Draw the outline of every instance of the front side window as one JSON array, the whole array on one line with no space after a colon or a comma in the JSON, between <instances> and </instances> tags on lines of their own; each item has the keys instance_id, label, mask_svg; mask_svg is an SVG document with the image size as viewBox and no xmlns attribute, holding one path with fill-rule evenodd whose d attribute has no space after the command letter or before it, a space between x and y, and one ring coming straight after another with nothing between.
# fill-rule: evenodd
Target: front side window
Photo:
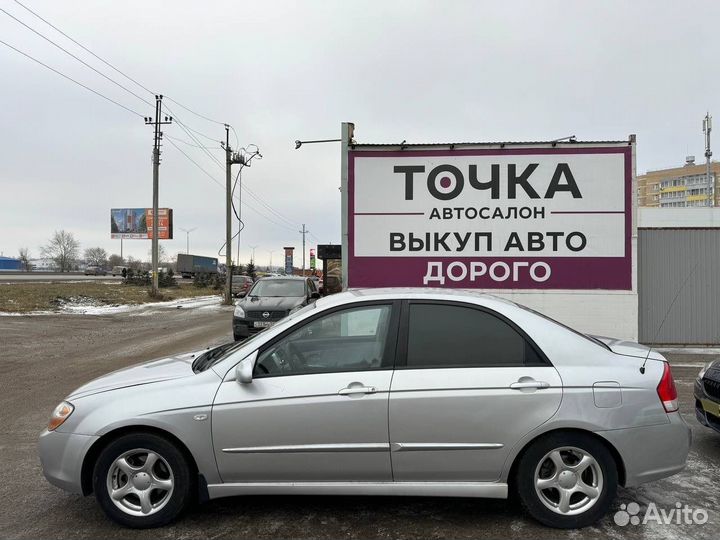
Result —
<instances>
[{"instance_id":1,"label":"front side window","mask_svg":"<svg viewBox=\"0 0 720 540\"><path fill-rule=\"evenodd\" d=\"M371 305L337 311L320 317L304 325L278 341L260 354L255 366L254 377L260 377L322 373L363 371L383 368L392 305Z\"/></svg>"},{"instance_id":2,"label":"front side window","mask_svg":"<svg viewBox=\"0 0 720 540\"><path fill-rule=\"evenodd\" d=\"M522 335L506 322L493 314L470 307L440 304L410 304L409 312L407 368L432 368L512 366L537 365L543 363L538 354Z\"/></svg>"}]
</instances>

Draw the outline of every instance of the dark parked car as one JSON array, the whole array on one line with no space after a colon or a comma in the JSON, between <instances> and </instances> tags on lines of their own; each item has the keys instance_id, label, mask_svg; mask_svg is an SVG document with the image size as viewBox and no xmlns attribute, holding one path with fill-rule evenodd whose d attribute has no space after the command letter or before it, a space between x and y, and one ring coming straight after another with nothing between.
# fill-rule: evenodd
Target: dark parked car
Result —
<instances>
[{"instance_id":1,"label":"dark parked car","mask_svg":"<svg viewBox=\"0 0 720 540\"><path fill-rule=\"evenodd\" d=\"M695 407L697 420L705 426L720 432L720 360L714 360L705 366L699 374L694 386Z\"/></svg>"},{"instance_id":2,"label":"dark parked car","mask_svg":"<svg viewBox=\"0 0 720 540\"><path fill-rule=\"evenodd\" d=\"M256 281L245 297L236 303L233 319L233 333L235 340L245 339L252 333L258 332L274 324L286 316L293 310L311 303L320 296L315 284L310 278L288 276L286 277L271 277L261 278Z\"/></svg>"}]
</instances>

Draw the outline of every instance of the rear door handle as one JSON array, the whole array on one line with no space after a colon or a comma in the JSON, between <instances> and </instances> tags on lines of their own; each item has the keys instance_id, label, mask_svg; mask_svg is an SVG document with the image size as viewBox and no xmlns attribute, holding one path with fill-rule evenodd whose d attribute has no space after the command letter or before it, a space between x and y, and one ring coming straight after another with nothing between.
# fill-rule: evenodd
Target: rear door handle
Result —
<instances>
[{"instance_id":1,"label":"rear door handle","mask_svg":"<svg viewBox=\"0 0 720 540\"><path fill-rule=\"evenodd\" d=\"M338 391L339 395L367 394L372 394L377 392L377 388L373 386L349 386Z\"/></svg>"},{"instance_id":2,"label":"rear door handle","mask_svg":"<svg viewBox=\"0 0 720 540\"><path fill-rule=\"evenodd\" d=\"M519 390L526 389L545 389L550 387L549 383L542 381L525 381L521 382L515 382L510 384L510 388Z\"/></svg>"}]
</instances>

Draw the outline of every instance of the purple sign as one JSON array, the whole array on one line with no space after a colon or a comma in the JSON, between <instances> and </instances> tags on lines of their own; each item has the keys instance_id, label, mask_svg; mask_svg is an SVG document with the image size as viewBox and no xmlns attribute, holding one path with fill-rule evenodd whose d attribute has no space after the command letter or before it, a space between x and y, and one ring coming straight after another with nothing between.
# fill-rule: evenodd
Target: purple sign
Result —
<instances>
[{"instance_id":1,"label":"purple sign","mask_svg":"<svg viewBox=\"0 0 720 540\"><path fill-rule=\"evenodd\" d=\"M627 143L611 143L594 146L435 150L379 150L375 147L356 146L348 155L348 287L419 286L490 289L583 289L632 290L632 147Z\"/></svg>"}]
</instances>

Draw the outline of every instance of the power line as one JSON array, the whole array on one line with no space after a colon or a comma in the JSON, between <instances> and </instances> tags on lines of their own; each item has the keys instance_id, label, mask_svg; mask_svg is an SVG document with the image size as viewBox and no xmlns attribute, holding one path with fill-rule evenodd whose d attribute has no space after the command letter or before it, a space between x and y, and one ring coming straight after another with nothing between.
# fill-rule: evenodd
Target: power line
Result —
<instances>
[{"instance_id":1,"label":"power line","mask_svg":"<svg viewBox=\"0 0 720 540\"><path fill-rule=\"evenodd\" d=\"M22 55L59 75L104 99L122 108L131 113L143 118L146 116L116 101L93 89L61 72L37 59L28 54L5 42L0 39L0 43Z\"/></svg>"},{"instance_id":2,"label":"power line","mask_svg":"<svg viewBox=\"0 0 720 540\"><path fill-rule=\"evenodd\" d=\"M222 189L225 190L225 186L191 157L171 140L168 141L211 180ZM256 213L271 223L284 228L294 231L294 229L281 223L275 221L252 206L245 201L242 201L242 205Z\"/></svg>"},{"instance_id":3,"label":"power line","mask_svg":"<svg viewBox=\"0 0 720 540\"><path fill-rule=\"evenodd\" d=\"M192 142L190 142L180 138L174 137L167 135L165 135L165 137L189 146L196 148L218 149L222 148L218 146L216 147L212 147L201 145L196 144Z\"/></svg>"},{"instance_id":4,"label":"power line","mask_svg":"<svg viewBox=\"0 0 720 540\"><path fill-rule=\"evenodd\" d=\"M168 141L190 161L207 176L214 182L223 189L225 189L223 185L210 173L206 170L186 153L185 151L175 144L171 138L168 138Z\"/></svg>"},{"instance_id":5,"label":"power line","mask_svg":"<svg viewBox=\"0 0 720 540\"><path fill-rule=\"evenodd\" d=\"M151 102L145 99L123 85L92 66L46 36L34 29L1 7L0 11L1 11L11 18L37 35L76 60L106 79L145 103L150 106L154 106Z\"/></svg>"},{"instance_id":6,"label":"power line","mask_svg":"<svg viewBox=\"0 0 720 540\"><path fill-rule=\"evenodd\" d=\"M95 53L64 32L34 11L20 2L19 0L15 0L15 2L29 12L49 26L93 56L118 73L149 93L153 95L157 93L152 91L125 73L117 68L112 64Z\"/></svg>"},{"instance_id":7,"label":"power line","mask_svg":"<svg viewBox=\"0 0 720 540\"><path fill-rule=\"evenodd\" d=\"M107 60L100 56L56 26L36 12L18 0L14 0L17 4L79 47L110 68L153 96L158 93L151 90L137 80L118 68ZM171 97L165 96L165 99L169 100L191 113L206 120L217 124L224 125L225 123L208 117L189 108ZM56 46L61 47L44 36L17 19L16 20ZM239 144L237 134L234 128L230 126L236 140L236 144ZM198 131L195 132L216 142L215 138L209 137ZM193 129L188 126L188 129Z\"/></svg>"},{"instance_id":8,"label":"power line","mask_svg":"<svg viewBox=\"0 0 720 540\"><path fill-rule=\"evenodd\" d=\"M218 124L223 126L227 124L227 122L222 122L208 117L193 110L174 99L169 97L165 97L183 109L198 117L206 120L213 123Z\"/></svg>"}]
</instances>

